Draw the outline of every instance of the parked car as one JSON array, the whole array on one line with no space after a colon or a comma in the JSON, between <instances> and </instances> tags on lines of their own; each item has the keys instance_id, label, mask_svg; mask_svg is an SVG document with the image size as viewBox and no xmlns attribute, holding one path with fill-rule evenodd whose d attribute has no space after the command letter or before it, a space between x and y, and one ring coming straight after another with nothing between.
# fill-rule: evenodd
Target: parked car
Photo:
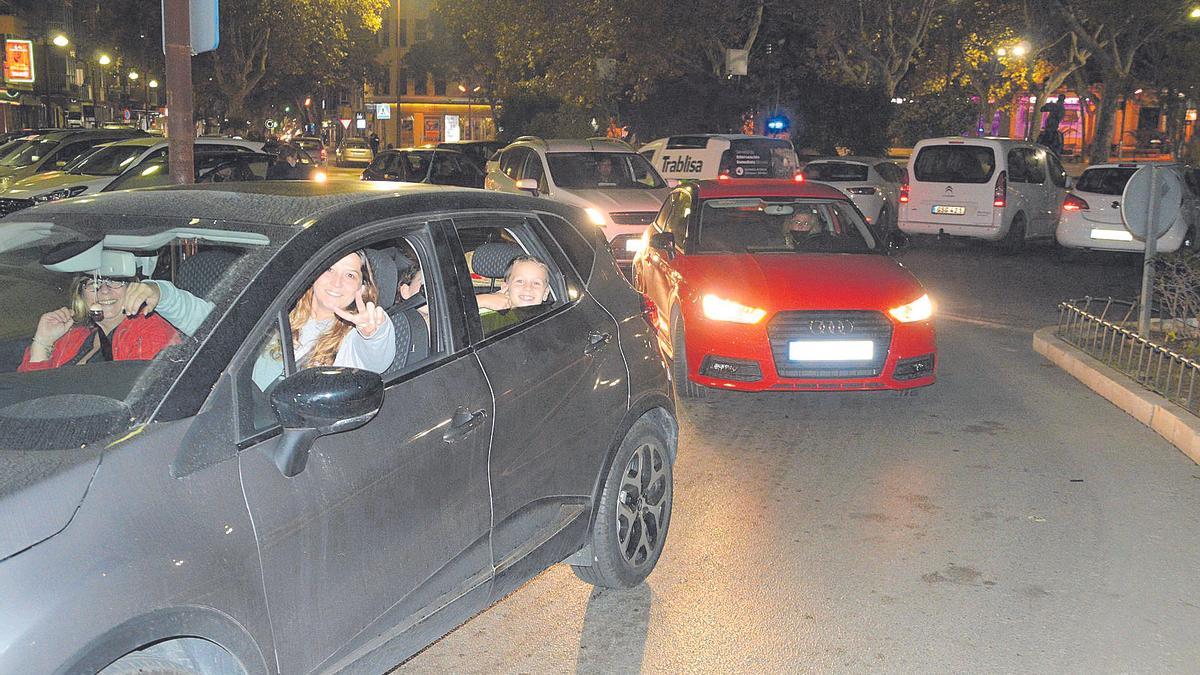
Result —
<instances>
[{"instance_id":1,"label":"parked car","mask_svg":"<svg viewBox=\"0 0 1200 675\"><path fill-rule=\"evenodd\" d=\"M328 156L328 152L321 138L317 137L303 137L297 137L292 139L292 144L305 151L318 166L323 167L327 166Z\"/></svg>"},{"instance_id":2,"label":"parked car","mask_svg":"<svg viewBox=\"0 0 1200 675\"><path fill-rule=\"evenodd\" d=\"M909 190L901 195L899 229L910 234L934 234L971 237L999 242L1010 251L1020 250L1029 238L1053 237L1059 212L1070 181L1057 156L1040 145L1015 139L950 137L922 140L917 143L908 164Z\"/></svg>"},{"instance_id":3,"label":"parked car","mask_svg":"<svg viewBox=\"0 0 1200 675\"><path fill-rule=\"evenodd\" d=\"M709 388L752 391L912 389L935 383L936 347L932 300L917 279L887 253L905 243L903 233L886 234L867 224L845 195L824 184L778 179L766 180L688 182L671 193L657 219L643 234L645 244L635 258L633 283L653 304L660 347L669 356L677 394L686 397L702 397Z\"/></svg>"},{"instance_id":4,"label":"parked car","mask_svg":"<svg viewBox=\"0 0 1200 675\"><path fill-rule=\"evenodd\" d=\"M604 242L579 209L524 197L427 185L383 192L370 183L253 182L111 192L38 206L0 220L0 309L6 321L0 347L0 575L0 673L234 673L385 672L555 563L567 562L584 581L608 588L642 583L662 553L670 521L677 426L667 378L638 294L619 276ZM104 360L19 372L40 314L62 306L77 279L92 280L97 293L122 293L128 280L146 277L162 284L155 314L180 321L181 338L148 360ZM306 368L293 351L291 310L330 268L354 252L391 324L395 357L382 373L335 366ZM471 274L497 281L514 255L536 254L549 267L547 300L490 324L481 315ZM398 273L415 265L424 273L423 294L397 300Z\"/></svg>"},{"instance_id":5,"label":"parked car","mask_svg":"<svg viewBox=\"0 0 1200 675\"><path fill-rule=\"evenodd\" d=\"M798 157L791 140L738 134L688 134L658 139L644 145L638 150L664 178L700 180L711 179L773 178L793 178L800 168Z\"/></svg>"},{"instance_id":6,"label":"parked car","mask_svg":"<svg viewBox=\"0 0 1200 675\"><path fill-rule=\"evenodd\" d=\"M1064 200L1056 231L1056 240L1060 245L1069 249L1085 249L1130 252L1142 252L1145 248L1145 241L1136 239L1125 227L1122 215L1123 193L1127 182L1144 164L1126 162L1094 165L1084 170ZM1179 181L1182 192L1181 212L1157 242L1157 251L1161 253L1173 252L1181 247L1198 249L1197 234L1200 228L1200 173L1181 164L1162 164L1162 169Z\"/></svg>"},{"instance_id":7,"label":"parked car","mask_svg":"<svg viewBox=\"0 0 1200 675\"><path fill-rule=\"evenodd\" d=\"M603 230L622 269L627 270L641 241L640 236L646 225L652 221L669 189L667 184L649 163L623 142L602 138L582 140L557 139L545 140L535 137L522 137L502 150L496 159L490 162L484 185L486 189L516 193L522 192L586 209L592 223Z\"/></svg>"},{"instance_id":8,"label":"parked car","mask_svg":"<svg viewBox=\"0 0 1200 675\"><path fill-rule=\"evenodd\" d=\"M467 141L439 142L437 148L459 151L466 155L477 165L482 168L486 167L488 160L507 144L503 142L492 140L471 140Z\"/></svg>"},{"instance_id":9,"label":"parked car","mask_svg":"<svg viewBox=\"0 0 1200 675\"><path fill-rule=\"evenodd\" d=\"M414 148L406 148L381 151L364 170L361 176L361 180L382 180L482 188L484 181L484 171L464 154L453 150Z\"/></svg>"},{"instance_id":10,"label":"parked car","mask_svg":"<svg viewBox=\"0 0 1200 675\"><path fill-rule=\"evenodd\" d=\"M342 167L352 164L360 164L367 165L373 160L374 155L369 144L364 138L350 137L342 141L335 151L335 166Z\"/></svg>"},{"instance_id":11,"label":"parked car","mask_svg":"<svg viewBox=\"0 0 1200 675\"><path fill-rule=\"evenodd\" d=\"M0 158L0 190L8 189L18 180L37 173L64 169L73 160L98 145L137 136L148 136L145 132L138 130L66 130L24 137L19 145L12 148L7 155Z\"/></svg>"},{"instance_id":12,"label":"parked car","mask_svg":"<svg viewBox=\"0 0 1200 675\"><path fill-rule=\"evenodd\" d=\"M7 189L0 191L0 216L38 204L96 192L104 188L132 169L154 159L163 159L167 156L168 142L160 137L145 136L120 140L95 147L60 170L38 173L15 182ZM252 153L261 150L263 143L236 139L201 137L194 140L194 151L197 157L207 152L230 151Z\"/></svg>"},{"instance_id":13,"label":"parked car","mask_svg":"<svg viewBox=\"0 0 1200 675\"><path fill-rule=\"evenodd\" d=\"M195 154L194 159L194 174L196 184L270 180L269 169L276 160L274 156L268 153L232 151L215 151ZM166 156L155 156L147 159L100 190L104 192L137 188L155 187L171 185L169 162ZM312 171L320 171L313 166Z\"/></svg>"},{"instance_id":14,"label":"parked car","mask_svg":"<svg viewBox=\"0 0 1200 675\"><path fill-rule=\"evenodd\" d=\"M879 158L848 156L844 157L816 159L807 163L802 172L807 180L826 183L846 194L864 215L868 222L877 225L883 229L895 229L901 190L907 182L905 171L890 160Z\"/></svg>"}]
</instances>

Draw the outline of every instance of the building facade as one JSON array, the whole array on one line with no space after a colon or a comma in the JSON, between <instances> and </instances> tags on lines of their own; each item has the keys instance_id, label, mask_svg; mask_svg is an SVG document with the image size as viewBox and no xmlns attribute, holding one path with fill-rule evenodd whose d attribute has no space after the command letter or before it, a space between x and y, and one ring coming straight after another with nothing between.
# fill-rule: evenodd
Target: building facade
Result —
<instances>
[{"instance_id":1,"label":"building facade","mask_svg":"<svg viewBox=\"0 0 1200 675\"><path fill-rule=\"evenodd\" d=\"M411 72L404 66L404 56L413 45L425 40L437 40L440 29L431 14L429 0L392 0L382 15L383 25L376 37L379 49L377 59L384 73L376 82L368 83L364 97L366 128L360 130L365 137L374 132L380 139L380 147L406 147L460 140L486 140L495 138L495 124L481 84L468 82L450 82L426 72Z\"/></svg>"}]
</instances>

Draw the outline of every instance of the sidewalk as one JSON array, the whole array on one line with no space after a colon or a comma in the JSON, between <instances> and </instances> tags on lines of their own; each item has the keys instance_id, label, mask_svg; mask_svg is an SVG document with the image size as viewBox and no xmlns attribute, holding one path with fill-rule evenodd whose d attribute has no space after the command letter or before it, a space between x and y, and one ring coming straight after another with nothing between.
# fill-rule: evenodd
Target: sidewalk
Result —
<instances>
[{"instance_id":1,"label":"sidewalk","mask_svg":"<svg viewBox=\"0 0 1200 675\"><path fill-rule=\"evenodd\" d=\"M1142 387L1127 376L1107 366L1084 352L1061 340L1055 334L1056 326L1049 326L1036 331L1033 338L1034 350L1154 431L1178 448L1194 462L1200 465L1200 418L1163 397Z\"/></svg>"}]
</instances>

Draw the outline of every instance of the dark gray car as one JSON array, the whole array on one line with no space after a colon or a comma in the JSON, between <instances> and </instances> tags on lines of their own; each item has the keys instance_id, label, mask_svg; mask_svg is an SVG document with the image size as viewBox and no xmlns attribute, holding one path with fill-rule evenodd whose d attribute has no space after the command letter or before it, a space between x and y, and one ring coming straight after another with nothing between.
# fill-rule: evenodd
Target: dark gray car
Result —
<instances>
[{"instance_id":1,"label":"dark gray car","mask_svg":"<svg viewBox=\"0 0 1200 675\"><path fill-rule=\"evenodd\" d=\"M650 573L662 552L670 519L677 427L667 379L640 296L622 279L597 229L577 209L519 196L422 186L382 191L375 185L261 181L109 193L35 207L0 220L0 312L0 608L0 672L9 673L235 673L384 672L555 563L566 561L585 582L612 587L635 586ZM366 275L395 337L394 357L382 372L336 365L306 368L293 333L305 319L292 308L341 261L354 252L371 262ZM546 303L494 312L482 311L476 298L503 285L504 270L516 255L535 255L550 268ZM31 343L42 315L70 305L68 291L80 283L97 305L59 338ZM160 300L152 316L126 316L106 335L110 298L131 293L139 279L156 285Z\"/></svg>"}]
</instances>

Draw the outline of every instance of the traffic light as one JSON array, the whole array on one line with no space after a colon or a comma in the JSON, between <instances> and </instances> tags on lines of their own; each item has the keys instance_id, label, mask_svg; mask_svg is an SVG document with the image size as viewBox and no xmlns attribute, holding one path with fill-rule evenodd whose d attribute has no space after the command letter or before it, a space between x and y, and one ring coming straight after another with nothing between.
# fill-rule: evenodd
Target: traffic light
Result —
<instances>
[{"instance_id":1,"label":"traffic light","mask_svg":"<svg viewBox=\"0 0 1200 675\"><path fill-rule=\"evenodd\" d=\"M785 133L790 127L790 120L785 116L779 115L767 119L765 125L768 133Z\"/></svg>"}]
</instances>

